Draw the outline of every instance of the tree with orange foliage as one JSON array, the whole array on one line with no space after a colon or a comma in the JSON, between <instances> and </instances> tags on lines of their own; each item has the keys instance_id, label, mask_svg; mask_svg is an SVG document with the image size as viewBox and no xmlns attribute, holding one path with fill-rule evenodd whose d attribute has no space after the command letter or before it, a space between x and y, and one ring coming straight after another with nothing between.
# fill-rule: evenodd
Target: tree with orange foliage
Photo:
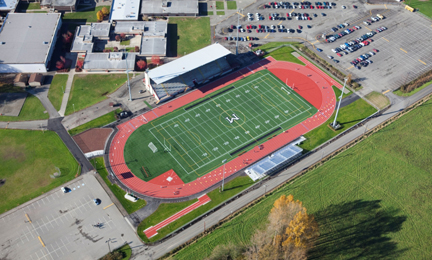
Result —
<instances>
[{"instance_id":1,"label":"tree with orange foliage","mask_svg":"<svg viewBox=\"0 0 432 260\"><path fill-rule=\"evenodd\" d=\"M98 22L99 22L103 21L104 17L104 15L101 10L96 13L96 14Z\"/></svg>"},{"instance_id":2,"label":"tree with orange foliage","mask_svg":"<svg viewBox=\"0 0 432 260\"><path fill-rule=\"evenodd\" d=\"M105 7L104 6L101 10L102 14L105 16L109 15L110 11Z\"/></svg>"},{"instance_id":3,"label":"tree with orange foliage","mask_svg":"<svg viewBox=\"0 0 432 260\"><path fill-rule=\"evenodd\" d=\"M153 55L151 59L151 63L156 65L160 65L161 64L161 60L159 56Z\"/></svg>"}]
</instances>

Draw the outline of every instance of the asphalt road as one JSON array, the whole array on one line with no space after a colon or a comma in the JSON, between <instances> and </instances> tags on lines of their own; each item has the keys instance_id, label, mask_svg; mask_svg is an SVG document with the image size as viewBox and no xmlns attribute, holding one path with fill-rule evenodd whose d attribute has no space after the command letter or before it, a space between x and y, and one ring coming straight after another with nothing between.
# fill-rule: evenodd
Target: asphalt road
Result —
<instances>
[{"instance_id":1,"label":"asphalt road","mask_svg":"<svg viewBox=\"0 0 432 260\"><path fill-rule=\"evenodd\" d=\"M264 194L265 190L268 191L278 186L279 184L288 180L303 170L319 161L324 157L340 148L360 136L364 134L366 129L371 129L375 127L404 109L411 104L425 96L432 93L432 88L428 87L408 98L394 105L381 115L372 119L364 126L356 129L341 137L328 145L318 152L312 154L293 166L268 180L259 188L250 192L205 218L195 224L178 235L165 241L157 246L151 247L145 255L149 259L156 259L160 257L186 242L199 234L203 232L204 224L207 228L216 224L233 212L241 208ZM138 260L143 258L134 258ZM389 95L395 95L391 93Z\"/></svg>"}]
</instances>

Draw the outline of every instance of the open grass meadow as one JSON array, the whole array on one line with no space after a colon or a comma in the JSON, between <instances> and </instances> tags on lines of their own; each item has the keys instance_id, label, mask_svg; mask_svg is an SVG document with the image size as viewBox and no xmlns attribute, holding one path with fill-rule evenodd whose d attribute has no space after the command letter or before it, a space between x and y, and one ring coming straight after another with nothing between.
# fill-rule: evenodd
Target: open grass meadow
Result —
<instances>
[{"instance_id":1,"label":"open grass meadow","mask_svg":"<svg viewBox=\"0 0 432 260\"><path fill-rule=\"evenodd\" d=\"M344 107L340 108L337 121L342 127L335 132L329 125L334 119L335 113L333 113L332 117L323 124L309 132L303 136L307 139L299 146L306 151L309 151L317 147L332 138L371 115L377 111L374 107L362 99L359 99ZM334 86L332 87L335 92L336 97L340 96L341 91ZM344 98L346 95L344 93Z\"/></svg>"},{"instance_id":2,"label":"open grass meadow","mask_svg":"<svg viewBox=\"0 0 432 260\"><path fill-rule=\"evenodd\" d=\"M68 74L56 74L53 78L49 89L48 96L49 99L52 104L57 111L60 110L63 96L66 87L66 83L68 79Z\"/></svg>"},{"instance_id":3,"label":"open grass meadow","mask_svg":"<svg viewBox=\"0 0 432 260\"><path fill-rule=\"evenodd\" d=\"M161 204L155 212L140 223L137 230L138 234L144 242L154 242L161 239L167 235L174 231L223 202L224 201L234 196L250 186L254 183L248 176L240 176L225 184L224 187L224 192L219 192L219 189L215 189L207 194L211 200L210 202L196 209L182 217L159 230L157 235L148 240L143 231L148 228L157 224L178 212L199 200L196 199L184 202Z\"/></svg>"},{"instance_id":4,"label":"open grass meadow","mask_svg":"<svg viewBox=\"0 0 432 260\"><path fill-rule=\"evenodd\" d=\"M202 259L208 257L216 245L231 243L247 246L255 230L264 226L269 212L274 201L283 194L293 194L294 198L300 200L310 213L315 215L320 227L320 236L314 249L309 252L309 259L430 259L432 252L432 194L432 167L432 113L430 100L355 146L341 153L321 166L292 181L233 219L179 252L174 258L179 260Z\"/></svg>"},{"instance_id":5,"label":"open grass meadow","mask_svg":"<svg viewBox=\"0 0 432 260\"><path fill-rule=\"evenodd\" d=\"M84 22L97 22L97 20L96 13L101 10L104 7L108 8L109 11L112 8L109 6L97 6L96 8L92 10L82 11L70 13L65 13L62 18L62 19L67 21L68 22L74 22L70 20L78 20Z\"/></svg>"},{"instance_id":6,"label":"open grass meadow","mask_svg":"<svg viewBox=\"0 0 432 260\"><path fill-rule=\"evenodd\" d=\"M422 13L430 18L432 18L432 2L427 0L406 0L405 3L407 5L416 9Z\"/></svg>"},{"instance_id":7,"label":"open grass meadow","mask_svg":"<svg viewBox=\"0 0 432 260\"><path fill-rule=\"evenodd\" d=\"M176 54L177 52L177 56L183 56L205 47L211 43L210 26L210 21L209 17L198 17L194 18L178 17L169 17L169 28L175 28L176 32L176 35L173 35L173 30L170 31L171 38L175 38L172 43L172 47L177 47Z\"/></svg>"},{"instance_id":8,"label":"open grass meadow","mask_svg":"<svg viewBox=\"0 0 432 260\"><path fill-rule=\"evenodd\" d=\"M108 94L112 93L120 87L126 82L127 78L126 74L89 74L87 75L75 75L67 107L65 115L68 115L74 113L74 106L75 108L75 112L91 106L106 99Z\"/></svg>"},{"instance_id":9,"label":"open grass meadow","mask_svg":"<svg viewBox=\"0 0 432 260\"><path fill-rule=\"evenodd\" d=\"M90 160L90 161L94 167L100 175L104 180L107 185L120 202L127 212L130 214L140 209L146 205L146 201L141 199L135 202L130 201L123 197L127 193L121 189L118 185L114 184L112 184L108 178L108 172L106 168L105 169L105 165L103 157L97 157L99 158L94 158Z\"/></svg>"},{"instance_id":10,"label":"open grass meadow","mask_svg":"<svg viewBox=\"0 0 432 260\"><path fill-rule=\"evenodd\" d=\"M44 107L38 98L33 95L29 94L28 94L21 110L19 116L0 116L0 121L19 121L40 120L47 119L49 118L49 114L44 112L46 111Z\"/></svg>"},{"instance_id":11,"label":"open grass meadow","mask_svg":"<svg viewBox=\"0 0 432 260\"><path fill-rule=\"evenodd\" d=\"M85 131L92 128L96 128L104 126L113 122L116 121L116 114L120 113L123 110L119 108L95 119L79 126L68 131L71 136L76 135Z\"/></svg>"},{"instance_id":12,"label":"open grass meadow","mask_svg":"<svg viewBox=\"0 0 432 260\"><path fill-rule=\"evenodd\" d=\"M0 213L7 211L54 188L59 186L63 183L72 180L78 171L79 165L62 141L55 132L49 131L38 131L18 130L0 129L0 178L5 181L3 185L0 185ZM53 179L49 176L57 171L55 167L59 167L61 171L61 176L57 178Z\"/></svg>"}]
</instances>

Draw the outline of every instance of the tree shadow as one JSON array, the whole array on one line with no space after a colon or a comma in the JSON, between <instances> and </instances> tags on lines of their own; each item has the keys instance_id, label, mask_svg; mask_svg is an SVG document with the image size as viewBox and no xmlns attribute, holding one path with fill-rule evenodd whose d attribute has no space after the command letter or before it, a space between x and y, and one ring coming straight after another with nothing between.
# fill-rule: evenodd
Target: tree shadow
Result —
<instances>
[{"instance_id":1,"label":"tree shadow","mask_svg":"<svg viewBox=\"0 0 432 260\"><path fill-rule=\"evenodd\" d=\"M380 204L380 200L367 201L361 200L332 205L314 214L319 225L321 234L316 243L315 247L309 251L309 259L338 259L342 257L349 259L390 259L395 258L403 254L409 248L397 249L397 242L393 240L387 235L400 231L403 223L408 218L405 216L400 216L400 209L391 209L383 208Z\"/></svg>"}]
</instances>

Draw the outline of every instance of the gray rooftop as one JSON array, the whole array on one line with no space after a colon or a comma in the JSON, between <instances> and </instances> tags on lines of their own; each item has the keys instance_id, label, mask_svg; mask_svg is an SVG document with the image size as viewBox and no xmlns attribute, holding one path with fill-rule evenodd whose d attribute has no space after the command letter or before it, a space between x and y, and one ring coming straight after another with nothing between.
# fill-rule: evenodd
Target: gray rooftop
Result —
<instances>
[{"instance_id":1,"label":"gray rooftop","mask_svg":"<svg viewBox=\"0 0 432 260\"><path fill-rule=\"evenodd\" d=\"M86 36L103 37L107 37L109 36L111 24L109 23L93 23L90 25L82 25L78 27L78 29L77 36L82 37Z\"/></svg>"},{"instance_id":2,"label":"gray rooftop","mask_svg":"<svg viewBox=\"0 0 432 260\"><path fill-rule=\"evenodd\" d=\"M46 61L47 55L52 43L53 37L56 31L60 18L61 14L31 13L9 13L6 20L3 25L0 32L0 63L43 63Z\"/></svg>"},{"instance_id":3,"label":"gray rooftop","mask_svg":"<svg viewBox=\"0 0 432 260\"><path fill-rule=\"evenodd\" d=\"M166 47L167 45L166 38L159 37L155 37L151 38L144 37L142 38L141 47L141 55L152 56L150 55L166 56Z\"/></svg>"},{"instance_id":4,"label":"gray rooftop","mask_svg":"<svg viewBox=\"0 0 432 260\"><path fill-rule=\"evenodd\" d=\"M143 33L143 36L147 36L151 37L153 36L158 37L165 37L165 36L167 32L167 22L165 21L121 21L117 23L115 27L114 32L118 34L121 33Z\"/></svg>"},{"instance_id":5,"label":"gray rooftop","mask_svg":"<svg viewBox=\"0 0 432 260\"><path fill-rule=\"evenodd\" d=\"M46 5L55 6L75 6L76 2L76 0L42 0L41 3L42 6L48 6Z\"/></svg>"},{"instance_id":6,"label":"gray rooftop","mask_svg":"<svg viewBox=\"0 0 432 260\"><path fill-rule=\"evenodd\" d=\"M110 21L117 20L138 20L139 10L139 4L140 4L139 0L113 0L110 16Z\"/></svg>"},{"instance_id":7,"label":"gray rooftop","mask_svg":"<svg viewBox=\"0 0 432 260\"><path fill-rule=\"evenodd\" d=\"M179 76L213 61L232 53L228 49L217 43L215 43L192 53L175 60L171 62L153 69L149 71L148 75L156 84L160 84L165 82L171 79Z\"/></svg>"},{"instance_id":8,"label":"gray rooftop","mask_svg":"<svg viewBox=\"0 0 432 260\"><path fill-rule=\"evenodd\" d=\"M71 52L84 52L91 53L93 49L93 42L89 39L86 38L89 36L84 36L86 37L75 37L75 38L72 44ZM89 37L92 38L92 36Z\"/></svg>"},{"instance_id":9,"label":"gray rooftop","mask_svg":"<svg viewBox=\"0 0 432 260\"><path fill-rule=\"evenodd\" d=\"M5 11L14 9L17 5L19 1L20 0L0 0L0 11Z\"/></svg>"},{"instance_id":10,"label":"gray rooftop","mask_svg":"<svg viewBox=\"0 0 432 260\"><path fill-rule=\"evenodd\" d=\"M141 14L168 14L166 15L175 14L199 14L198 5L198 0L174 0L168 1L168 6L163 8L162 4L163 0L142 0L141 5Z\"/></svg>"},{"instance_id":11,"label":"gray rooftop","mask_svg":"<svg viewBox=\"0 0 432 260\"><path fill-rule=\"evenodd\" d=\"M136 55L135 53L112 52L110 53L88 53L85 58L84 61L83 69L91 69L110 70L114 69L119 70L124 70L128 69L133 70L135 65L135 61ZM127 59L127 64L125 63Z\"/></svg>"}]
</instances>

